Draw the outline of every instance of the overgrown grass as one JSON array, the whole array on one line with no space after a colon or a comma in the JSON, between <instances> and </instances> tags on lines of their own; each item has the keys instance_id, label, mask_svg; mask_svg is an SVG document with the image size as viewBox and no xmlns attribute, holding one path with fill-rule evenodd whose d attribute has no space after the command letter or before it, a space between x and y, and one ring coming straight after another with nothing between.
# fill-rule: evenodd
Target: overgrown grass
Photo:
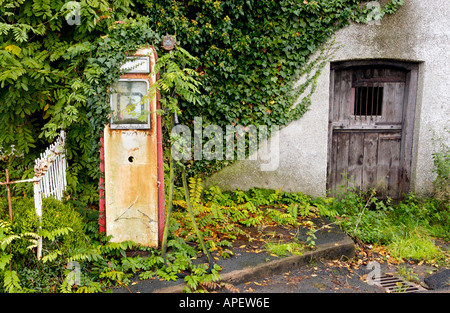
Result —
<instances>
[{"instance_id":1,"label":"overgrown grass","mask_svg":"<svg viewBox=\"0 0 450 313\"><path fill-rule=\"evenodd\" d=\"M335 222L352 237L367 244L384 245L393 257L400 260L414 259L424 261L442 261L449 257L440 247L436 246L433 239L435 237L450 241L450 209L447 201L440 200L433 198L426 198L422 199L410 194L402 202L394 203L390 200L380 200L376 198L376 194L372 191L368 193L359 193L351 191L343 194L342 198L336 199L328 205L338 213L334 218Z\"/></svg>"},{"instance_id":2,"label":"overgrown grass","mask_svg":"<svg viewBox=\"0 0 450 313\"><path fill-rule=\"evenodd\" d=\"M418 226L412 230L410 227L401 231L401 227L397 228L398 232L394 232L391 242L386 247L391 254L391 256L397 259L408 259L424 261L430 261L442 259L444 256L443 252L439 247L435 245L432 239L426 231L421 227Z\"/></svg>"},{"instance_id":3,"label":"overgrown grass","mask_svg":"<svg viewBox=\"0 0 450 313\"><path fill-rule=\"evenodd\" d=\"M53 200L45 202L43 226L42 231L36 218L32 199L22 198L14 202L15 219L13 223L9 222L6 213L0 219L0 292L104 292L115 286L126 287L132 276L138 276L142 279L159 278L167 280L175 280L179 272L191 272L186 278L186 291L203 291L207 288L212 289L231 287L220 282L220 266L214 265L211 273L207 273L205 264L194 264L192 260L197 258L199 249L195 244L198 240L192 230L192 224L185 209L186 203L181 192L177 192L168 242L167 264L165 264L160 251L156 249L140 247L131 242L117 243L110 242L110 238L98 234L97 215L86 209L82 217L72 205ZM252 227L280 225L284 227L297 227L301 218L309 216L314 199L301 193L286 193L281 191L253 189L247 192L237 190L233 192L222 192L216 185L204 190L199 179L190 179L190 196L196 220L210 250L224 258L232 256L232 242L241 237L253 240L244 229ZM275 244L267 246L268 250L281 255L300 253L303 246L299 243L285 244ZM36 259L36 241L41 235L43 239L43 256L41 260ZM147 258L126 256L126 250L146 250ZM68 263L76 262L80 277L76 282L73 278L74 271L69 270ZM5 201L0 201L0 212L8 212ZM327 212L327 207L321 201L319 205L321 212Z\"/></svg>"}]
</instances>

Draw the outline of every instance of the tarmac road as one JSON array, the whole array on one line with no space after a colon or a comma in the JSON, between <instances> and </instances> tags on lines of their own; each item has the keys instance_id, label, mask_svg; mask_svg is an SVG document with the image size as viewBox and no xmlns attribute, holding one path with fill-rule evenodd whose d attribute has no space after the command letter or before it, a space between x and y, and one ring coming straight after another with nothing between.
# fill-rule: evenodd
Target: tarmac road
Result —
<instances>
[{"instance_id":1,"label":"tarmac road","mask_svg":"<svg viewBox=\"0 0 450 313\"><path fill-rule=\"evenodd\" d=\"M241 293L385 293L384 288L374 286L367 284L364 280L364 275L370 272L363 267L356 270L349 269L341 264L331 261L319 261L290 271L249 282L241 283L234 286Z\"/></svg>"},{"instance_id":2,"label":"tarmac road","mask_svg":"<svg viewBox=\"0 0 450 313\"><path fill-rule=\"evenodd\" d=\"M367 263L375 261L379 267L379 275L392 274L398 277L399 265L412 278L416 279L420 285L424 285L425 280L438 269L422 264L424 262L397 265L391 261L387 262L390 258L381 251L375 251L360 248L335 225L331 225L328 220L324 219L314 223L319 226L324 225L329 227L320 227L316 234L316 248L311 251L306 251L300 256L277 257L264 251L262 247L263 241L243 242L237 244L233 249L233 257L225 259L221 259L217 262L223 269L220 273L222 281L231 287L220 291L224 293L235 291L243 294L262 293L386 293L386 289L367 283L366 275L373 275L373 268L368 268ZM135 281L127 288L113 288L113 293L181 293L185 285L182 279L168 282L157 279L142 281ZM445 289L449 290L450 273L441 270L440 273L445 275L436 276L433 285L445 285ZM302 228L298 232L299 239L303 240ZM198 261L207 262L204 254ZM440 292L442 288L434 288Z\"/></svg>"}]
</instances>

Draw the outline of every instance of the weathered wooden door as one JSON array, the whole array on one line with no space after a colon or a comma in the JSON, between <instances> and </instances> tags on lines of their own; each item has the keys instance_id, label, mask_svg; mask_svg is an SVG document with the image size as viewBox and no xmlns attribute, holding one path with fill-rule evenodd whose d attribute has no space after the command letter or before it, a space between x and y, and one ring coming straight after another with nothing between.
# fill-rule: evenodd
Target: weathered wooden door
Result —
<instances>
[{"instance_id":1,"label":"weathered wooden door","mask_svg":"<svg viewBox=\"0 0 450 313\"><path fill-rule=\"evenodd\" d=\"M372 61L357 61L332 64L331 71L328 164L328 189L331 193L353 187L359 190L367 190L374 187L379 197L386 197L397 198L403 193L409 191L412 145L412 136L417 79L417 67L412 64L400 62Z\"/></svg>"}]
</instances>

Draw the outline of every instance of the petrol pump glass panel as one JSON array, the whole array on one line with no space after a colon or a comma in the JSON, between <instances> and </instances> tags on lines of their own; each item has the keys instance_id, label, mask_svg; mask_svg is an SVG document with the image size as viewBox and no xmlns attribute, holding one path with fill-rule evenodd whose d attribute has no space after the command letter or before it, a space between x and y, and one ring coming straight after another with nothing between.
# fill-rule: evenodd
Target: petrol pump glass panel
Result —
<instances>
[{"instance_id":1,"label":"petrol pump glass panel","mask_svg":"<svg viewBox=\"0 0 450 313\"><path fill-rule=\"evenodd\" d=\"M113 92L111 96L111 107L112 111L111 124L111 129L127 129L131 128L138 129L146 129L150 128L150 115L148 92L149 84L147 80L133 79L121 79L114 86L112 90Z\"/></svg>"}]
</instances>

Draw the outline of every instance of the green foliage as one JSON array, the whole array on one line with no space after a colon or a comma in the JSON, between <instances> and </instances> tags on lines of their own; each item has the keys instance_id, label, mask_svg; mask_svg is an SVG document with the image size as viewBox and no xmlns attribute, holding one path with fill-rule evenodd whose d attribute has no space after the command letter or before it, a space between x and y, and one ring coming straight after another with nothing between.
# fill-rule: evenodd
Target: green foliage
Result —
<instances>
[{"instance_id":1,"label":"green foliage","mask_svg":"<svg viewBox=\"0 0 450 313\"><path fill-rule=\"evenodd\" d=\"M328 204L338 213L337 217L339 225L353 237L367 243L375 243L386 244L391 240L392 236L389 230L389 224L387 221L387 217L392 207L377 199L372 192L366 193L359 193L350 191L345 193L338 199ZM377 206L377 210L370 209Z\"/></svg>"},{"instance_id":2,"label":"green foliage","mask_svg":"<svg viewBox=\"0 0 450 313\"><path fill-rule=\"evenodd\" d=\"M72 8L64 1L23 0L19 1L1 1L0 12L0 132L1 168L9 167L13 178L30 178L32 174L32 161L56 135L61 128L67 130L68 157L70 166L68 181L70 196L84 202L94 202L98 196L96 187L99 175L98 139L109 116L109 87L120 77L119 68L128 53L134 51L143 44L154 44L162 61L161 78L167 82L159 84L167 108L173 109L175 101L182 113L181 122L190 126L195 116L202 116L205 124L228 125L284 125L302 116L306 110L318 76L331 52L322 46L335 31L352 21L365 22L369 13L360 0L304 1L300 0L216 1L118 0L80 1L80 25L70 25L65 21ZM173 63L167 53L160 48L161 35L176 34L178 47L171 56L178 54ZM229 162L202 161L189 165L194 172L205 173ZM391 0L381 10L379 16L394 13L403 0ZM171 81L183 82L175 90L176 97L166 97ZM14 187L14 192L30 192L30 184ZM294 89L294 83L300 75L305 77L305 83ZM320 50L316 59L310 59L310 55ZM197 62L187 56L187 52L197 57Z\"/></svg>"},{"instance_id":3,"label":"green foliage","mask_svg":"<svg viewBox=\"0 0 450 313\"><path fill-rule=\"evenodd\" d=\"M57 134L59 129L69 130L67 141L69 150L68 154L72 165L69 177L69 184L74 188L78 182L88 181L93 168L98 166L91 163L84 150L90 149L90 129L87 117L86 97L79 85L88 78L83 73L94 42L102 35L106 33L114 21L128 15L133 2L126 0L79 1L81 20L79 25L68 25L65 18L70 11L64 0L46 1L36 0L14 1L1 1L0 10L0 125L0 149L4 158L0 168L10 167L12 176L16 178L30 178L34 158L38 155ZM83 189L80 183L79 190Z\"/></svg>"},{"instance_id":4,"label":"green foliage","mask_svg":"<svg viewBox=\"0 0 450 313\"><path fill-rule=\"evenodd\" d=\"M33 198L12 198L13 216L13 222L12 226L14 232L25 233L37 233L40 226L43 228L42 235L47 235L52 242L55 236L61 236L61 249L65 251L79 247L83 247L86 241L83 228L84 222L80 214L69 204L65 204L60 201L50 198L44 199L42 207L43 215L41 225L35 211ZM0 218L7 219L8 205L5 198L0 198ZM30 244L26 241L21 241L16 244L13 249L19 253L27 253L27 246ZM51 233L54 231L68 229L70 227L71 233Z\"/></svg>"},{"instance_id":5,"label":"green foliage","mask_svg":"<svg viewBox=\"0 0 450 313\"><path fill-rule=\"evenodd\" d=\"M64 243L64 237L73 233L71 227L62 227L51 230L43 229L33 233L23 231L14 227L11 223L0 219L0 275L2 279L0 285L0 292L104 292L109 286L116 285L127 286L130 276L140 270L144 270L148 277L151 271L155 272L162 264L162 258L155 252L146 259L139 257L130 258L126 256L125 251L132 248L140 249L131 242L114 243L109 241L110 238L103 238L99 241L92 241L89 245L79 246L71 250L66 250L61 248ZM14 252L13 248L15 241L28 240L31 245L27 250L19 254ZM36 259L36 241L39 237L43 239L44 254L41 260ZM75 270L70 270L68 265L71 261L78 265Z\"/></svg>"},{"instance_id":6,"label":"green foliage","mask_svg":"<svg viewBox=\"0 0 450 313\"><path fill-rule=\"evenodd\" d=\"M276 243L268 242L266 243L265 244L265 248L269 253L278 255L279 256L300 255L302 255L304 248L303 246L296 242L286 243Z\"/></svg>"},{"instance_id":7,"label":"green foliage","mask_svg":"<svg viewBox=\"0 0 450 313\"><path fill-rule=\"evenodd\" d=\"M190 178L190 187L191 203L194 209L196 220L208 247L212 251L217 251L219 256L226 258L233 254L229 249L234 241L241 238L253 239L246 229L253 228L263 228L269 226L291 228L299 227L302 219L319 213L319 209L315 206L315 200L301 193L289 193L278 190L270 190L253 188L248 191L236 190L232 192L222 192L219 187L213 186L203 189L200 178ZM170 232L179 240L183 239L187 242L198 242L194 235L193 228L187 216L185 201L177 198L173 201L174 207L172 226ZM278 249L287 253L299 253L304 246L300 243L271 243L266 248L271 251ZM306 245L313 248L315 236L312 227ZM183 245L177 247L179 250Z\"/></svg>"},{"instance_id":8,"label":"green foliage","mask_svg":"<svg viewBox=\"0 0 450 313\"><path fill-rule=\"evenodd\" d=\"M444 255L440 247L436 246L426 230L418 226L414 227L398 227L393 234L393 238L386 248L390 251L392 257L399 259L411 259L427 261L442 259Z\"/></svg>"},{"instance_id":9,"label":"green foliage","mask_svg":"<svg viewBox=\"0 0 450 313\"><path fill-rule=\"evenodd\" d=\"M334 222L355 239L366 244L383 245L390 251L391 255L398 259L415 259L427 261L435 261L444 258L445 253L433 243L432 236L448 240L450 232L450 216L448 207L444 206L440 200L434 199L420 199L410 193L404 200L393 204L390 199L386 200L378 200L372 191L368 193L358 193L350 190L339 198L327 203L330 208L338 214L333 218Z\"/></svg>"}]
</instances>

